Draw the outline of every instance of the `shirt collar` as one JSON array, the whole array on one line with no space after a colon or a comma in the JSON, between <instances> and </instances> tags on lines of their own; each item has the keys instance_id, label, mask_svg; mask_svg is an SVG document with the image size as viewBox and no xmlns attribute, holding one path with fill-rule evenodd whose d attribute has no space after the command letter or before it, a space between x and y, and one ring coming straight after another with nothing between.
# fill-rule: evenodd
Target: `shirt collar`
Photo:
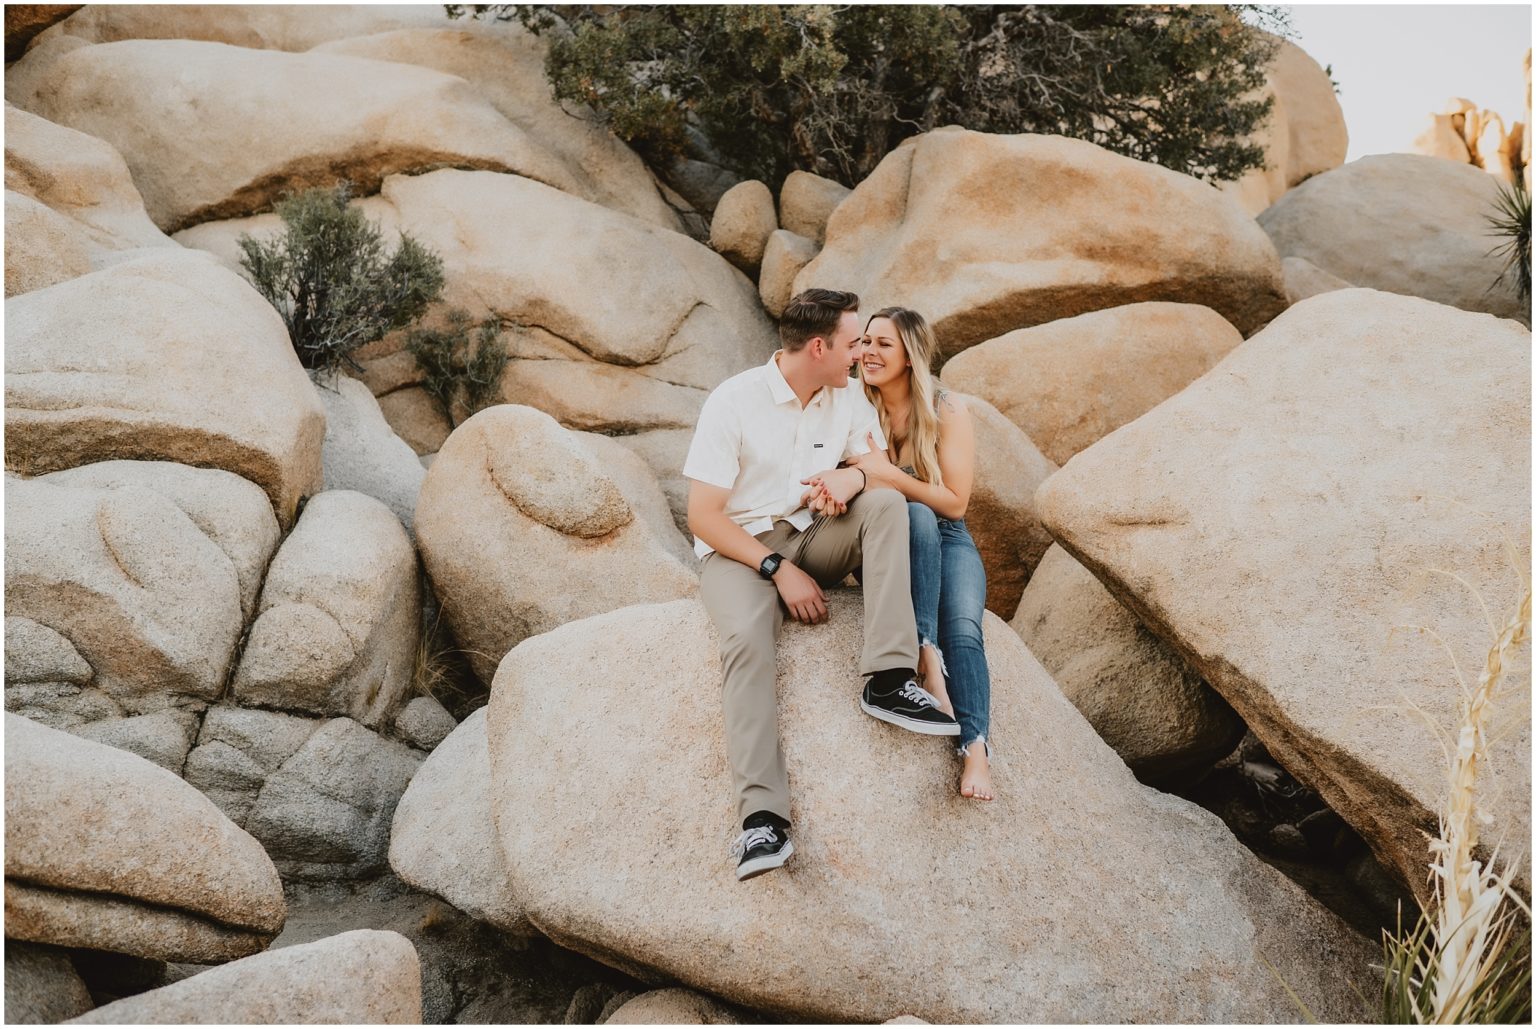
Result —
<instances>
[{"instance_id":1,"label":"shirt collar","mask_svg":"<svg viewBox=\"0 0 1536 1029\"><path fill-rule=\"evenodd\" d=\"M778 349L770 358L767 363L769 388L771 396L775 404L794 402L798 403L798 397L783 375L778 365L778 358L784 352ZM819 406L829 393L829 388L824 386L814 394L806 406Z\"/></svg>"}]
</instances>

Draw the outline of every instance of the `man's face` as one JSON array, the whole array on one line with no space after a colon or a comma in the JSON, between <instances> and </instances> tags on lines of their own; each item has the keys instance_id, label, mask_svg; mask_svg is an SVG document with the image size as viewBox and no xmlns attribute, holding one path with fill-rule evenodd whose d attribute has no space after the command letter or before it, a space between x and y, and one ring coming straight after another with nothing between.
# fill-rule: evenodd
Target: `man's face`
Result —
<instances>
[{"instance_id":1,"label":"man's face","mask_svg":"<svg viewBox=\"0 0 1536 1029\"><path fill-rule=\"evenodd\" d=\"M854 311L843 312L832 338L823 341L824 349L821 365L824 375L821 384L837 388L847 387L850 371L860 358L862 336L858 316Z\"/></svg>"}]
</instances>

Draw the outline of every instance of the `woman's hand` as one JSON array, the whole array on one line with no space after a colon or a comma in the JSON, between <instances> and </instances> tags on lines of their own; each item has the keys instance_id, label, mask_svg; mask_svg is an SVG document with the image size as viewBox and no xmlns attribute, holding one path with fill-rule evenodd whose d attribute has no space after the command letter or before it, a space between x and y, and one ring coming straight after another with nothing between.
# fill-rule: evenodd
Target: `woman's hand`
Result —
<instances>
[{"instance_id":1,"label":"woman's hand","mask_svg":"<svg viewBox=\"0 0 1536 1029\"><path fill-rule=\"evenodd\" d=\"M848 459L848 464L864 472L868 481L872 483L877 481L888 486L891 480L890 473L896 469L891 462L885 449L877 444L872 433L866 433L866 441L870 448L868 452Z\"/></svg>"}]
</instances>

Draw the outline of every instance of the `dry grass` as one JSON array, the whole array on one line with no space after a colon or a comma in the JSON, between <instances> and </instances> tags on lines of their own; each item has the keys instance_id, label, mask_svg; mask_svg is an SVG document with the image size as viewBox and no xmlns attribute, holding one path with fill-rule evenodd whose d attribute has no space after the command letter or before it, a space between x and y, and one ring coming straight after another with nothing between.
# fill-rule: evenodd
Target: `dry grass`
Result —
<instances>
[{"instance_id":1,"label":"dry grass","mask_svg":"<svg viewBox=\"0 0 1536 1029\"><path fill-rule=\"evenodd\" d=\"M1440 818L1440 835L1429 843L1433 901L1412 932L1389 935L1385 941L1385 975L1382 999L1382 1021L1394 1024L1498 1024L1531 1022L1531 948L1529 904L1513 887L1507 871L1500 871L1496 852L1485 865L1476 859L1480 826L1489 817L1478 808L1479 776L1487 762L1492 715L1508 662L1530 633L1532 594L1528 583L1521 601L1494 630L1494 639L1476 687L1469 689L1457 671L1462 690L1456 746L1449 758L1447 802Z\"/></svg>"}]
</instances>

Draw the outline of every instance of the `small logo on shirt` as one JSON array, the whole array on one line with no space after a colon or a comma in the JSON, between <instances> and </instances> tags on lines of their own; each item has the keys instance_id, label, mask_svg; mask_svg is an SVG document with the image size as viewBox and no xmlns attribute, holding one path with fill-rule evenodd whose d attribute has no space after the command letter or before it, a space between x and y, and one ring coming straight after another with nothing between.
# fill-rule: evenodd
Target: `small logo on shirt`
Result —
<instances>
[{"instance_id":1,"label":"small logo on shirt","mask_svg":"<svg viewBox=\"0 0 1536 1029\"><path fill-rule=\"evenodd\" d=\"M824 444L822 443L813 443L813 448L823 448Z\"/></svg>"}]
</instances>

